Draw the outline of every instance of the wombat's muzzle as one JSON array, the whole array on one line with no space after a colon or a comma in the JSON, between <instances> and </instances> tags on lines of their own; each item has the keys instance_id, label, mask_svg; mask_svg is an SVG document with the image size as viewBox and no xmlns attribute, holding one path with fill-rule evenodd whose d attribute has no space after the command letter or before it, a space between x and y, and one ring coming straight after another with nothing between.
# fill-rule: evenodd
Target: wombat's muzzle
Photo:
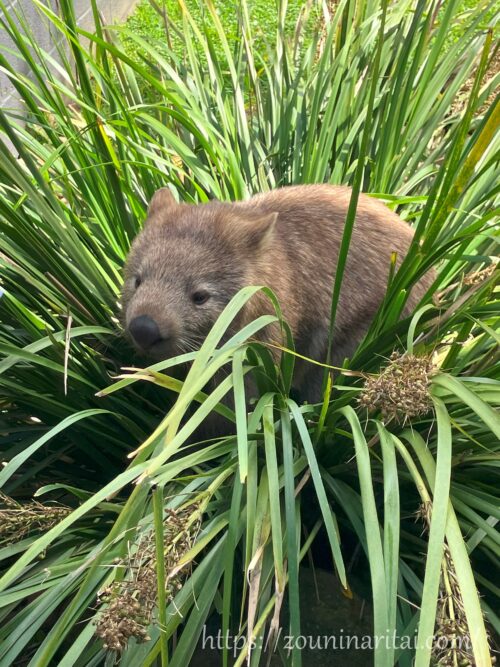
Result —
<instances>
[{"instance_id":1,"label":"wombat's muzzle","mask_svg":"<svg viewBox=\"0 0 500 667\"><path fill-rule=\"evenodd\" d=\"M133 319L130 323L128 327L129 332L137 346L146 351L150 349L154 345L165 339L162 336L156 321L147 315L142 315Z\"/></svg>"}]
</instances>

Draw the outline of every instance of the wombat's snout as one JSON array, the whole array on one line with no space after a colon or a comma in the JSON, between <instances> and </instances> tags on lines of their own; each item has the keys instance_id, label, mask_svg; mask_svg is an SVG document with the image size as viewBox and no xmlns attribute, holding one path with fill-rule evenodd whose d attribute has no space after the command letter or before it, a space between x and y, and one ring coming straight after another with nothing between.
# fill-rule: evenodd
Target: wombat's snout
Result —
<instances>
[{"instance_id":1,"label":"wombat's snout","mask_svg":"<svg viewBox=\"0 0 500 667\"><path fill-rule=\"evenodd\" d=\"M147 350L160 341L164 340L164 337L161 335L160 330L156 321L147 315L142 315L134 318L130 323L128 329L130 334L137 345L144 350Z\"/></svg>"}]
</instances>

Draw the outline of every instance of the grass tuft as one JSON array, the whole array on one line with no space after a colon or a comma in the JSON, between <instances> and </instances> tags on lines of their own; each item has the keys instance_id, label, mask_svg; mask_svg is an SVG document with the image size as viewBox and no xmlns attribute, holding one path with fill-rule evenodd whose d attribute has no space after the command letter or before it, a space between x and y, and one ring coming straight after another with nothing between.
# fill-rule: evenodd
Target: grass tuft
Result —
<instances>
[{"instance_id":1,"label":"grass tuft","mask_svg":"<svg viewBox=\"0 0 500 667\"><path fill-rule=\"evenodd\" d=\"M371 412L379 411L385 423L393 421L403 424L413 419L427 415L432 410L432 402L430 391L432 375L438 372L430 356L417 356L410 354L400 355L397 351L390 355L390 363L382 369L378 374L366 377L364 385L358 399L359 405Z\"/></svg>"}]
</instances>

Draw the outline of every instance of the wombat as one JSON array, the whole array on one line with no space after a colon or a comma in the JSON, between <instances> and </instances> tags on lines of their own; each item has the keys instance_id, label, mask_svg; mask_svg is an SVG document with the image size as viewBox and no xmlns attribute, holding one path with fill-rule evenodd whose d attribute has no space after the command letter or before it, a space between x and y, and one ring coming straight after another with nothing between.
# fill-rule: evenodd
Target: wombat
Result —
<instances>
[{"instance_id":1,"label":"wombat","mask_svg":"<svg viewBox=\"0 0 500 667\"><path fill-rule=\"evenodd\" d=\"M323 362L326 357L333 281L351 193L351 188L327 185L287 186L240 202L226 203L215 201L200 205L178 204L167 187L157 191L150 204L144 229L134 241L126 265L122 304L123 325L139 350L158 359L197 349L226 304L239 289L248 285L269 286L278 297L284 316L291 328L298 354ZM411 228L381 202L361 194L344 275L334 330L331 363L338 366L353 352L366 332L386 292L392 253L397 253L398 265L405 256L413 236ZM321 368L308 362L297 365L295 382L302 398L311 401L320 400ZM236 325L240 326L273 309L269 299L259 292L244 308ZM427 276L414 286L405 309L406 314L412 310L431 282ZM279 342L270 328L263 333L264 340Z\"/></svg>"}]
</instances>

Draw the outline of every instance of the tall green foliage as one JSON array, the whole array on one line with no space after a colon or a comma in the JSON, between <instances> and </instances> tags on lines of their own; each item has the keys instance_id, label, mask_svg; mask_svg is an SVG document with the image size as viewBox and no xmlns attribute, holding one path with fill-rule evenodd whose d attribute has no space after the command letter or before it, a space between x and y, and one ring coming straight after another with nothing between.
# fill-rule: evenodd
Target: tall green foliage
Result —
<instances>
[{"instance_id":1,"label":"tall green foliage","mask_svg":"<svg viewBox=\"0 0 500 667\"><path fill-rule=\"evenodd\" d=\"M424 1L380 5L366 0L320 5L325 25L304 42L302 15L292 38L285 31L286 3L279 3L277 37L265 54L255 46L246 3L239 5L241 41L231 46L211 1L204 4L212 25L200 27L179 0L185 53L158 52L137 35L102 25L94 2L95 33L77 28L71 0L61 0L60 16L35 0L41 16L56 31L60 65L39 47L22 15L3 9L2 28L31 71L25 78L0 54L0 63L22 99L22 112L0 111L0 287L0 443L5 464L0 473L6 506L1 510L0 665L111 665L116 656L102 646L126 645L120 665L188 665L206 619L218 613L222 629L257 642L249 664L264 664L263 645L288 600L287 634L300 635L300 568L315 540L328 545L338 578L346 589L369 565L375 634L417 635L416 647L400 651L382 641L374 653L375 667L445 664L430 638L435 631L470 635L469 658L450 646L451 659L492 665L486 632L499 631L498 590L489 573L499 557L498 462L500 381L497 273L498 161L500 104L491 98L500 77L483 77L495 52L490 34L481 29L490 6L479 2L460 40L449 46L448 35L456 26L459 2L451 0L440 9ZM347 183L383 198L416 227L416 243L388 287L387 297L364 341L342 374L327 382L322 406L298 405L290 395L294 353L285 353L278 369L267 350L251 341L257 330L282 317L272 294L268 293L276 314L261 318L222 344L229 323L258 288L248 287L233 298L198 352L144 369L120 333L118 299L123 261L155 189L168 183L185 202L240 198L287 183ZM212 410L223 410L235 423L235 435L192 449L184 443ZM439 272L431 292L412 319L399 320L409 286L432 266ZM125 642L112 623L117 604L144 643ZM255 371L259 393L249 413L243 376ZM184 384L169 375L169 369L186 360L193 363ZM202 390L222 366L230 371L210 395ZM124 35L148 61L130 58L120 44ZM466 107L452 106L466 82L470 92ZM427 401L429 410L402 419L418 401ZM301 665L303 656L296 646L286 664ZM229 392L234 392L234 412L220 403ZM54 500L65 506L59 514L49 509ZM352 543L361 547L351 566ZM419 376L423 357L433 360ZM395 391L396 408L384 402ZM224 649L221 662L230 664L230 652ZM248 659L243 647L236 664Z\"/></svg>"}]
</instances>

